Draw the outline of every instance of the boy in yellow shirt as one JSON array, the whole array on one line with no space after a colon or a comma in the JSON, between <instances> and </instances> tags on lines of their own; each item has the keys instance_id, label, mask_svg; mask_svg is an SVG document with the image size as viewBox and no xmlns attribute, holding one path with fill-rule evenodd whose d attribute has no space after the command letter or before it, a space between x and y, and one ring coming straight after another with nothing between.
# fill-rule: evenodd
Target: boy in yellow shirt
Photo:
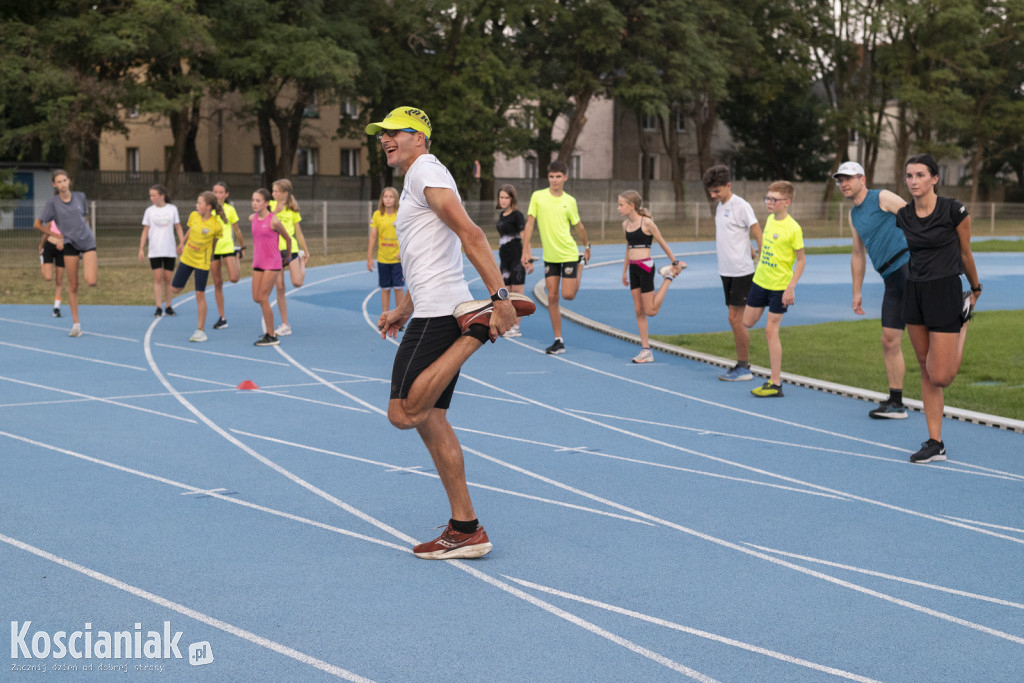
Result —
<instances>
[{"instance_id":1,"label":"boy in yellow shirt","mask_svg":"<svg viewBox=\"0 0 1024 683\"><path fill-rule=\"evenodd\" d=\"M781 367L782 349L779 333L782 317L790 305L795 305L795 287L805 268L804 244L801 227L788 213L794 194L793 185L785 180L770 184L765 201L766 205L775 212L767 218L763 234L760 255L744 310L743 323L749 330L759 321L765 306L770 307L765 329L768 345L771 374L770 381L752 390L752 394L758 397L783 397L781 382Z\"/></svg>"}]
</instances>

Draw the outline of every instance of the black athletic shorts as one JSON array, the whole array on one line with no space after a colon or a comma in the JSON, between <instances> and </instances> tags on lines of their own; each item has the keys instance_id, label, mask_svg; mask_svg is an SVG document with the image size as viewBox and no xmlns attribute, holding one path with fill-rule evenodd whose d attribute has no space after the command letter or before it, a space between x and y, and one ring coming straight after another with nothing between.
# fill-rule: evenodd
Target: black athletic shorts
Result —
<instances>
[{"instance_id":1,"label":"black athletic shorts","mask_svg":"<svg viewBox=\"0 0 1024 683\"><path fill-rule=\"evenodd\" d=\"M881 321L882 327L901 330L905 329L905 323L903 317L902 302L907 281L908 266L905 264L884 279L884 292L881 313Z\"/></svg>"},{"instance_id":2,"label":"black athletic shorts","mask_svg":"<svg viewBox=\"0 0 1024 683\"><path fill-rule=\"evenodd\" d=\"M208 270L199 269L184 263L179 264L172 281L172 287L179 290L184 288L189 278L194 272L195 276L194 281L194 288L196 292L205 292L208 280L209 272Z\"/></svg>"},{"instance_id":3,"label":"black athletic shorts","mask_svg":"<svg viewBox=\"0 0 1024 683\"><path fill-rule=\"evenodd\" d=\"M654 270L652 265L650 271L635 263L631 262L628 267L630 289L640 289L641 293L646 293L654 291Z\"/></svg>"},{"instance_id":4,"label":"black athletic shorts","mask_svg":"<svg viewBox=\"0 0 1024 683\"><path fill-rule=\"evenodd\" d=\"M520 285L524 285L525 281L526 273L521 261L522 255L522 240L517 238L509 241L499 246L499 265L505 286Z\"/></svg>"},{"instance_id":5,"label":"black athletic shorts","mask_svg":"<svg viewBox=\"0 0 1024 683\"><path fill-rule=\"evenodd\" d=\"M394 360L391 384L390 399L404 399L408 397L409 390L417 377L421 373L449 349L462 334L457 321L452 315L432 318L412 318L408 323ZM459 375L458 372L439 397L434 407L445 410L449 408Z\"/></svg>"},{"instance_id":6,"label":"black athletic shorts","mask_svg":"<svg viewBox=\"0 0 1024 683\"><path fill-rule=\"evenodd\" d=\"M42 263L47 264L52 263L59 268L64 268L64 256L63 252L50 242L46 241L43 245L42 255Z\"/></svg>"},{"instance_id":7,"label":"black athletic shorts","mask_svg":"<svg viewBox=\"0 0 1024 683\"><path fill-rule=\"evenodd\" d=\"M561 263L544 261L545 267L545 278L550 277L559 277L569 279L574 279L578 277L580 261L576 261Z\"/></svg>"},{"instance_id":8,"label":"black athletic shorts","mask_svg":"<svg viewBox=\"0 0 1024 683\"><path fill-rule=\"evenodd\" d=\"M65 238L63 253L65 257L71 256L76 257L91 251L96 251L96 247L88 248L90 249L80 250L73 245Z\"/></svg>"},{"instance_id":9,"label":"black athletic shorts","mask_svg":"<svg viewBox=\"0 0 1024 683\"><path fill-rule=\"evenodd\" d=\"M961 280L959 274L928 281L907 281L903 301L903 318L907 325L924 325L929 331L940 332L959 333L962 327L963 295Z\"/></svg>"},{"instance_id":10,"label":"black athletic shorts","mask_svg":"<svg viewBox=\"0 0 1024 683\"><path fill-rule=\"evenodd\" d=\"M753 273L741 276L720 276L722 281L725 298L725 302L727 306L743 307L747 304L747 297L753 281Z\"/></svg>"},{"instance_id":11,"label":"black athletic shorts","mask_svg":"<svg viewBox=\"0 0 1024 683\"><path fill-rule=\"evenodd\" d=\"M161 269L174 272L176 260L174 257L150 257L149 259L151 270L156 270Z\"/></svg>"},{"instance_id":12,"label":"black athletic shorts","mask_svg":"<svg viewBox=\"0 0 1024 683\"><path fill-rule=\"evenodd\" d=\"M745 305L756 308L763 308L768 307L770 313L784 314L788 311L788 306L784 305L782 301L785 290L768 290L756 284L752 283Z\"/></svg>"}]
</instances>

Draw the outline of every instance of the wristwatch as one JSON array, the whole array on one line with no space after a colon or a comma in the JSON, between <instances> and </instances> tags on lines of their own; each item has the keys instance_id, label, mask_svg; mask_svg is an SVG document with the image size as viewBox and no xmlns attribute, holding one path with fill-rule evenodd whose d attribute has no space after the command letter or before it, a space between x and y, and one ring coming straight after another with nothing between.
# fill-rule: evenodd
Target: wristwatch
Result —
<instances>
[{"instance_id":1,"label":"wristwatch","mask_svg":"<svg viewBox=\"0 0 1024 683\"><path fill-rule=\"evenodd\" d=\"M509 292L507 288L501 287L490 297L493 302L508 300L509 296Z\"/></svg>"},{"instance_id":2,"label":"wristwatch","mask_svg":"<svg viewBox=\"0 0 1024 683\"><path fill-rule=\"evenodd\" d=\"M976 287L972 287L971 290L974 293L981 293L983 288L982 282L981 284L980 281Z\"/></svg>"}]
</instances>

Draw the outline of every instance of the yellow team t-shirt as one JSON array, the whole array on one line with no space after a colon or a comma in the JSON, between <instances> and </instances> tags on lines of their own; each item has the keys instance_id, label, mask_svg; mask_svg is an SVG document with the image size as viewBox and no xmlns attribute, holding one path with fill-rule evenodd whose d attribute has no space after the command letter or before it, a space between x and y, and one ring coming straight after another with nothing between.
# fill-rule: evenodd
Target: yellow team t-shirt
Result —
<instances>
[{"instance_id":1,"label":"yellow team t-shirt","mask_svg":"<svg viewBox=\"0 0 1024 683\"><path fill-rule=\"evenodd\" d=\"M572 236L571 227L580 223L580 219L576 200L570 195L564 192L557 197L552 195L549 188L534 191L529 204L528 215L534 216L543 247L543 261L551 263L561 263L578 262L579 256L577 245Z\"/></svg>"},{"instance_id":2,"label":"yellow team t-shirt","mask_svg":"<svg viewBox=\"0 0 1024 683\"><path fill-rule=\"evenodd\" d=\"M198 212L194 211L190 214L187 224L189 230L188 237L181 256L181 262L196 269L209 271L210 267L213 243L221 236L223 229L218 217L214 214L204 221Z\"/></svg>"},{"instance_id":3,"label":"yellow team t-shirt","mask_svg":"<svg viewBox=\"0 0 1024 683\"><path fill-rule=\"evenodd\" d=\"M214 254L234 254L235 248L233 229L233 225L238 223L239 217L235 208L229 204L223 204L222 207L225 213L227 220L223 221L215 214L223 229L222 235L215 245Z\"/></svg>"},{"instance_id":4,"label":"yellow team t-shirt","mask_svg":"<svg viewBox=\"0 0 1024 683\"><path fill-rule=\"evenodd\" d=\"M300 213L287 208L276 214L291 238L291 246L293 254L298 253L300 246L295 236L295 225L301 222L302 218ZM284 251L287 246L284 237L279 237L279 250ZM271 200L268 205L271 212L275 211L277 204L276 200Z\"/></svg>"},{"instance_id":5,"label":"yellow team t-shirt","mask_svg":"<svg viewBox=\"0 0 1024 683\"><path fill-rule=\"evenodd\" d=\"M370 227L377 229L377 241L378 247L377 258L378 262L388 264L400 263L399 245L395 223L397 216L397 212L388 214L375 210L372 216Z\"/></svg>"},{"instance_id":6,"label":"yellow team t-shirt","mask_svg":"<svg viewBox=\"0 0 1024 683\"><path fill-rule=\"evenodd\" d=\"M804 248L802 229L790 214L780 221L772 214L767 220L763 231L762 246L758 263L753 279L754 283L767 290L778 291L786 289L793 276L793 266L796 260L796 251Z\"/></svg>"}]
</instances>

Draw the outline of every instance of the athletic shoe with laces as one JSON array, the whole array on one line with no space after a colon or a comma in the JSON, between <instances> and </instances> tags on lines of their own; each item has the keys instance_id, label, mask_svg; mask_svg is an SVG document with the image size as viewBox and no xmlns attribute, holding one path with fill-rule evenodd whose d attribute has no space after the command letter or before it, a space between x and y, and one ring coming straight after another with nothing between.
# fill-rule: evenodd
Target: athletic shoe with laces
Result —
<instances>
[{"instance_id":1,"label":"athletic shoe with laces","mask_svg":"<svg viewBox=\"0 0 1024 683\"><path fill-rule=\"evenodd\" d=\"M228 328L228 322L223 318L221 316L213 326L213 329L216 330L224 329Z\"/></svg>"},{"instance_id":2,"label":"athletic shoe with laces","mask_svg":"<svg viewBox=\"0 0 1024 683\"><path fill-rule=\"evenodd\" d=\"M479 525L476 531L470 534L461 533L454 530L449 522L442 534L432 541L414 546L413 553L418 557L424 559L465 559L479 557L491 551L492 546L483 527Z\"/></svg>"},{"instance_id":3,"label":"athletic shoe with laces","mask_svg":"<svg viewBox=\"0 0 1024 683\"><path fill-rule=\"evenodd\" d=\"M769 381L760 386L750 391L755 397L782 397L784 396L781 385L775 385Z\"/></svg>"},{"instance_id":4,"label":"athletic shoe with laces","mask_svg":"<svg viewBox=\"0 0 1024 683\"><path fill-rule=\"evenodd\" d=\"M516 324L511 328L502 336L505 338L514 338L521 337L522 335L519 324Z\"/></svg>"},{"instance_id":5,"label":"athletic shoe with laces","mask_svg":"<svg viewBox=\"0 0 1024 683\"><path fill-rule=\"evenodd\" d=\"M61 311L59 307L54 307L53 310L53 317L58 318L62 317Z\"/></svg>"},{"instance_id":6,"label":"athletic shoe with laces","mask_svg":"<svg viewBox=\"0 0 1024 683\"><path fill-rule=\"evenodd\" d=\"M275 336L279 337L282 336L288 336L292 334L292 331L289 325L281 323L283 324L279 325L275 331Z\"/></svg>"},{"instance_id":7,"label":"athletic shoe with laces","mask_svg":"<svg viewBox=\"0 0 1024 683\"><path fill-rule=\"evenodd\" d=\"M159 318L163 316L164 314L162 309L158 306L157 306L154 313L154 317Z\"/></svg>"},{"instance_id":8,"label":"athletic shoe with laces","mask_svg":"<svg viewBox=\"0 0 1024 683\"><path fill-rule=\"evenodd\" d=\"M677 275L673 273L673 266L670 264L668 264L659 268L658 273L664 278L669 280L673 280ZM685 264L680 263L681 270L686 268Z\"/></svg>"},{"instance_id":9,"label":"athletic shoe with laces","mask_svg":"<svg viewBox=\"0 0 1024 683\"><path fill-rule=\"evenodd\" d=\"M553 344L545 349L545 353L550 355L563 354L566 352L565 346L562 340L556 339Z\"/></svg>"},{"instance_id":10,"label":"athletic shoe with laces","mask_svg":"<svg viewBox=\"0 0 1024 683\"><path fill-rule=\"evenodd\" d=\"M647 363L651 363L654 361L653 354L652 350L648 348L642 348L641 352L631 360L632 363L641 364Z\"/></svg>"},{"instance_id":11,"label":"athletic shoe with laces","mask_svg":"<svg viewBox=\"0 0 1024 683\"><path fill-rule=\"evenodd\" d=\"M495 302L489 299L468 301L458 305L453 314L462 332L466 332L470 325L479 324L487 327L490 323L490 317ZM510 293L508 300L512 303L517 317L523 317L532 314L536 309L535 305L531 299L525 295L517 293Z\"/></svg>"},{"instance_id":12,"label":"athletic shoe with laces","mask_svg":"<svg viewBox=\"0 0 1024 683\"><path fill-rule=\"evenodd\" d=\"M191 336L189 339L190 342L207 342L208 338L204 331L198 328Z\"/></svg>"},{"instance_id":13,"label":"athletic shoe with laces","mask_svg":"<svg viewBox=\"0 0 1024 683\"><path fill-rule=\"evenodd\" d=\"M748 366L743 366L737 365L724 373L719 375L718 378L723 381L748 381L753 379L753 374Z\"/></svg>"},{"instance_id":14,"label":"athletic shoe with laces","mask_svg":"<svg viewBox=\"0 0 1024 683\"><path fill-rule=\"evenodd\" d=\"M265 333L262 337L254 342L254 346L275 346L280 344L279 339L275 336L268 333Z\"/></svg>"},{"instance_id":15,"label":"athletic shoe with laces","mask_svg":"<svg viewBox=\"0 0 1024 683\"><path fill-rule=\"evenodd\" d=\"M913 463L921 464L938 461L946 461L947 459L943 442L929 438L927 441L923 442L919 451L910 456L909 461Z\"/></svg>"},{"instance_id":16,"label":"athletic shoe with laces","mask_svg":"<svg viewBox=\"0 0 1024 683\"><path fill-rule=\"evenodd\" d=\"M876 419L907 419L908 415L906 407L901 403L893 402L890 398L878 405L878 408L869 411L869 417Z\"/></svg>"},{"instance_id":17,"label":"athletic shoe with laces","mask_svg":"<svg viewBox=\"0 0 1024 683\"><path fill-rule=\"evenodd\" d=\"M968 322L973 318L973 307L971 303L971 297L972 293L969 291L964 291L962 294L963 300L961 316L962 323L966 324Z\"/></svg>"},{"instance_id":18,"label":"athletic shoe with laces","mask_svg":"<svg viewBox=\"0 0 1024 683\"><path fill-rule=\"evenodd\" d=\"M74 323L69 333L68 337L78 337L82 336L83 332L82 333L81 327L79 323Z\"/></svg>"},{"instance_id":19,"label":"athletic shoe with laces","mask_svg":"<svg viewBox=\"0 0 1024 683\"><path fill-rule=\"evenodd\" d=\"M164 310L165 315L171 316L173 317L177 315L177 314L174 310L171 305L167 305L165 309Z\"/></svg>"}]
</instances>

